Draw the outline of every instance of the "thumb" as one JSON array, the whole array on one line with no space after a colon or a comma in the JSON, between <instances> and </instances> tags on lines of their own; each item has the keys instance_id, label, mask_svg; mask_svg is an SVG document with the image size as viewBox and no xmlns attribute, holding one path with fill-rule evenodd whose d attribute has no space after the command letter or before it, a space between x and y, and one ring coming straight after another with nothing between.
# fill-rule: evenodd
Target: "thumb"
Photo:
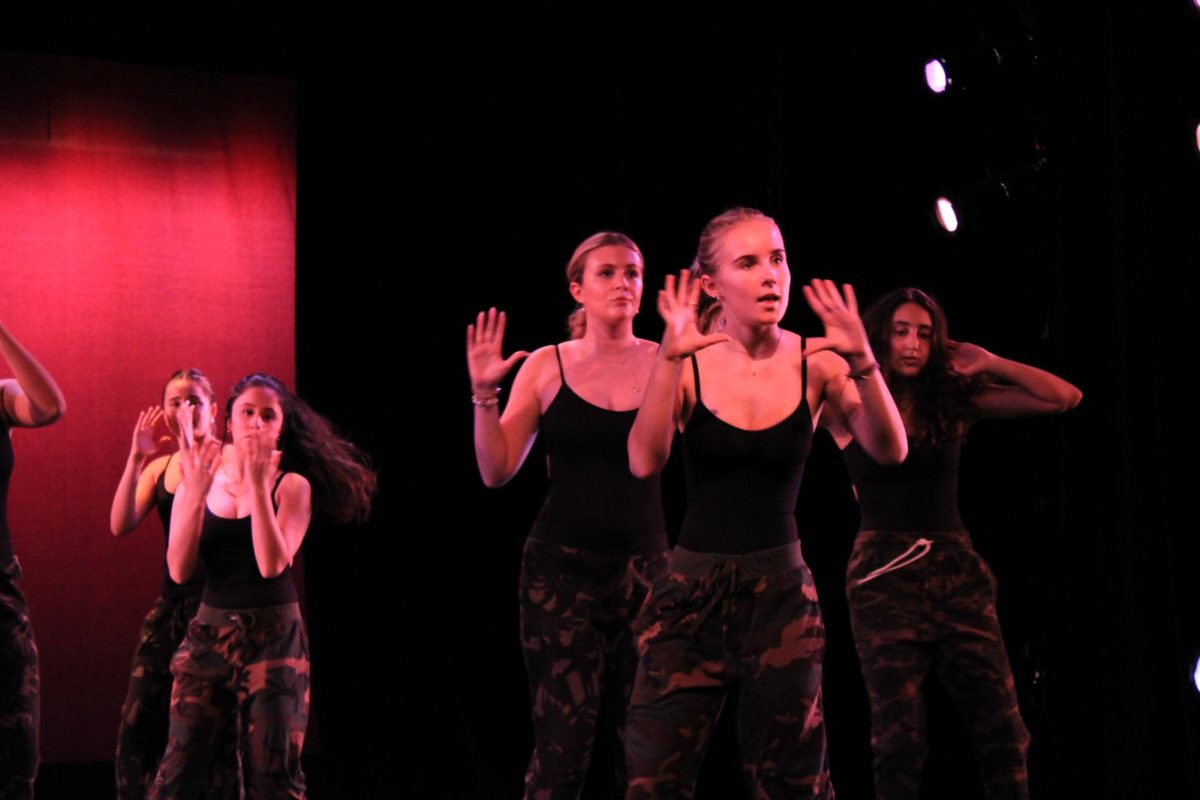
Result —
<instances>
[{"instance_id":1,"label":"thumb","mask_svg":"<svg viewBox=\"0 0 1200 800\"><path fill-rule=\"evenodd\" d=\"M517 362L525 358L529 355L529 351L518 351L511 354L508 358L504 360L503 365L506 371L510 370Z\"/></svg>"}]
</instances>

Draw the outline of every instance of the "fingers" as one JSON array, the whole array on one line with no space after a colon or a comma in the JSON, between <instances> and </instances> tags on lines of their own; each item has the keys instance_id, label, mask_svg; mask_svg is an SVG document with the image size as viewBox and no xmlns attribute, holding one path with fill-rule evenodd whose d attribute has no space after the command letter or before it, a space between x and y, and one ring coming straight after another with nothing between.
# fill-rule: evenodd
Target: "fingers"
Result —
<instances>
[{"instance_id":1,"label":"fingers","mask_svg":"<svg viewBox=\"0 0 1200 800\"><path fill-rule=\"evenodd\" d=\"M506 312L500 311L497 316L496 322L493 334L493 338L498 349L502 348L503 341L506 324ZM492 309L493 313L496 310Z\"/></svg>"},{"instance_id":2,"label":"fingers","mask_svg":"<svg viewBox=\"0 0 1200 800\"><path fill-rule=\"evenodd\" d=\"M845 283L843 286L843 291L847 308L856 315L858 315L858 306L855 292L851 284Z\"/></svg>"}]
</instances>

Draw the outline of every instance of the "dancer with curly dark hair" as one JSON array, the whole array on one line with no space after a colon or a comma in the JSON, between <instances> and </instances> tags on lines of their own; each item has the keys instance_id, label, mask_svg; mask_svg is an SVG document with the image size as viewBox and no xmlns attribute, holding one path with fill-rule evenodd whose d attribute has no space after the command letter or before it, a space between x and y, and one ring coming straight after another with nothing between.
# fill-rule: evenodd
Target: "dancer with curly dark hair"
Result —
<instances>
[{"instance_id":1,"label":"dancer with curly dark hair","mask_svg":"<svg viewBox=\"0 0 1200 800\"><path fill-rule=\"evenodd\" d=\"M305 784L300 762L310 702L308 644L290 568L316 509L324 509L334 521L365 519L377 481L363 452L335 433L332 426L275 378L257 372L241 380L232 390L226 408L231 444L180 442L181 477L173 507L167 559L172 579L183 583L200 561L208 578L197 614L171 666L174 677L168 743L151 796L160 800L203 797L212 754L221 750L216 740L232 718L236 720L247 796L304 798Z\"/></svg>"},{"instance_id":2,"label":"dancer with curly dark hair","mask_svg":"<svg viewBox=\"0 0 1200 800\"><path fill-rule=\"evenodd\" d=\"M1028 797L1026 758L1029 736L1019 712L1015 688L996 613L994 576L974 549L959 514L957 500L959 452L968 427L979 419L1060 413L1076 406L1082 397L1077 388L1048 372L993 355L979 346L950 340L942 307L926 292L909 287L884 295L863 316L874 351L883 355L882 372L902 414L909 439L909 458L901 465L882 465L872 458L836 411L821 420L841 448L859 501L862 521L846 576L853 633L871 704L876 799L917 798L927 751L922 683L933 672L950 693L971 733L989 798Z\"/></svg>"}]
</instances>

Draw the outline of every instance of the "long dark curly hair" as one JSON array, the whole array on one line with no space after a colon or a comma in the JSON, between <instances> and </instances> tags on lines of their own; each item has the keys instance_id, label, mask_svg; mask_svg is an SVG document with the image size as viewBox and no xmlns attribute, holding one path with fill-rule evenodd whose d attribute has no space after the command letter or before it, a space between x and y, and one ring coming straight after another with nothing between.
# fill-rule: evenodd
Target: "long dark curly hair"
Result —
<instances>
[{"instance_id":1,"label":"long dark curly hair","mask_svg":"<svg viewBox=\"0 0 1200 800\"><path fill-rule=\"evenodd\" d=\"M232 409L237 398L250 388L260 387L272 391L279 400L283 414L283 427L278 447L282 452L280 471L297 472L309 480L313 489L315 511L336 522L364 521L369 515L371 500L377 486L377 477L365 452L339 434L333 425L285 387L281 381L265 373L253 373L243 378L233 387L226 405L226 419L232 418Z\"/></svg>"},{"instance_id":2,"label":"long dark curly hair","mask_svg":"<svg viewBox=\"0 0 1200 800\"><path fill-rule=\"evenodd\" d=\"M863 314L863 321L873 350L880 362L884 378L894 392L907 382L911 401L910 418L917 430L908 433L920 445L929 447L962 438L974 416L969 399L973 386L972 382L953 374L948 368L948 327L945 314L939 302L926 292L914 287L905 287L890 292L875 300ZM894 375L891 369L891 340L892 322L896 309L907 303L916 304L928 312L932 321L932 332L929 359L920 373L911 380Z\"/></svg>"}]
</instances>

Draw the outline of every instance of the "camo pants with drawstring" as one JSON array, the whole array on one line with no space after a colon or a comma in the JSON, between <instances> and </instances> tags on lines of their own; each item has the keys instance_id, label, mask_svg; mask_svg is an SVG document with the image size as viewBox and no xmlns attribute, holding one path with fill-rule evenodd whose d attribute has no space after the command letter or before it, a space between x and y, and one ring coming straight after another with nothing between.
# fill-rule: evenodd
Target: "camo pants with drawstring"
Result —
<instances>
[{"instance_id":1,"label":"camo pants with drawstring","mask_svg":"<svg viewBox=\"0 0 1200 800\"><path fill-rule=\"evenodd\" d=\"M922 684L932 671L948 691L972 737L988 798L1029 798L1026 763L1030 736L1021 718L1012 674L995 610L996 583L991 570L973 548L967 532L910 533L883 531L859 532L847 572L847 588L853 633L871 705L876 800L917 799L928 752Z\"/></svg>"}]
</instances>

